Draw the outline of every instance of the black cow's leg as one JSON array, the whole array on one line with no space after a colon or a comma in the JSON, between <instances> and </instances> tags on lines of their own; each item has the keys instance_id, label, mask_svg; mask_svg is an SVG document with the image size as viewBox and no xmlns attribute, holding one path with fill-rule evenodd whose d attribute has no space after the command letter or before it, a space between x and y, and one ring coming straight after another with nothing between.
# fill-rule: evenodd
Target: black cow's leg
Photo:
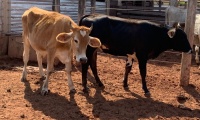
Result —
<instances>
[{"instance_id":1,"label":"black cow's leg","mask_svg":"<svg viewBox=\"0 0 200 120\"><path fill-rule=\"evenodd\" d=\"M98 77L97 66L97 51L94 51L93 55L90 60L89 59L91 69L94 76L97 84L98 84L99 87L104 87L103 83L101 82L99 76Z\"/></svg>"},{"instance_id":2,"label":"black cow's leg","mask_svg":"<svg viewBox=\"0 0 200 120\"><path fill-rule=\"evenodd\" d=\"M88 46L87 50L86 55L88 59L87 63L83 64L82 65L82 80L83 92L87 92L86 93L88 92L87 81L87 75L89 64L90 66L92 71L97 83L98 83L99 86L104 86L100 80L97 72L97 67L96 63L97 57L97 53L96 49L92 48L93 47Z\"/></svg>"},{"instance_id":3,"label":"black cow's leg","mask_svg":"<svg viewBox=\"0 0 200 120\"><path fill-rule=\"evenodd\" d=\"M82 64L82 80L83 92L87 93L88 92L87 81L87 75L89 63L88 62L84 64Z\"/></svg>"},{"instance_id":4,"label":"black cow's leg","mask_svg":"<svg viewBox=\"0 0 200 120\"><path fill-rule=\"evenodd\" d=\"M145 94L149 94L149 90L147 89L146 82L146 68L147 60L139 60L139 65L140 73L142 80L142 87L145 93Z\"/></svg>"},{"instance_id":5,"label":"black cow's leg","mask_svg":"<svg viewBox=\"0 0 200 120\"><path fill-rule=\"evenodd\" d=\"M128 76L132 68L133 59L131 61L128 61L128 58L126 62L126 66L125 66L125 74L124 74L123 87L126 89L128 88ZM129 63L130 62L130 63Z\"/></svg>"}]
</instances>

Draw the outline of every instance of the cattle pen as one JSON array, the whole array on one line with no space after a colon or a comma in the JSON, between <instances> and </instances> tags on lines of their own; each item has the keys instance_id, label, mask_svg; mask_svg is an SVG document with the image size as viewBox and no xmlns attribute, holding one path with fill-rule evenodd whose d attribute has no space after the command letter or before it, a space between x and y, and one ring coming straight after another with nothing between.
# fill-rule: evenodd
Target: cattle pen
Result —
<instances>
[{"instance_id":1,"label":"cattle pen","mask_svg":"<svg viewBox=\"0 0 200 120\"><path fill-rule=\"evenodd\" d=\"M122 82L124 71L126 57L122 56L114 56L98 51L98 59L97 63L98 71L100 77L105 86L103 90L97 86L90 70L88 74L88 87L90 87L89 95L82 92L81 67L78 63L73 62L72 75L72 79L77 92L76 94L68 94L70 90L67 86L65 70L64 65L58 62L54 64L56 72L53 72L49 82L50 92L47 96L40 95L40 87L43 81L40 81L35 51L31 48L30 59L28 70L28 80L24 82L20 82L20 78L23 66L23 59L22 25L21 18L23 12L29 8L35 6L50 11L56 11L68 15L77 23L84 14L97 13L129 19L147 20L161 24L165 24L165 9L170 6L170 0L86 0L0 0L0 79L1 83L0 92L0 119L25 119L66 120L114 120L147 120L153 119L157 120L164 119L189 119L200 120L200 72L195 62L194 55L192 55L190 73L190 83L186 86L180 86L180 78L182 53L169 50L161 54L158 58L150 60L147 65L147 83L151 92L151 98L145 97L141 87L141 80L139 72L138 63L134 61L133 68L130 73L129 89L124 89ZM176 0L178 3L178 7L183 9L187 7L188 2L184 0ZM185 103L179 103L178 96L184 97ZM200 13L200 1L197 0L197 13Z\"/></svg>"}]
</instances>

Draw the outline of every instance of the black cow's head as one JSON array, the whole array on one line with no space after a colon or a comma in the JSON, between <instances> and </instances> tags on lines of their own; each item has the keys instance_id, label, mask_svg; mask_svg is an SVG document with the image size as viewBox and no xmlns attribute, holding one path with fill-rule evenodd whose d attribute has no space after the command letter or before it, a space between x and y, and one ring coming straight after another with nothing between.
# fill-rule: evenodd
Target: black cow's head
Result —
<instances>
[{"instance_id":1,"label":"black cow's head","mask_svg":"<svg viewBox=\"0 0 200 120\"><path fill-rule=\"evenodd\" d=\"M168 34L172 41L172 49L176 50L177 51L191 53L192 51L192 49L188 40L187 37L186 33L182 30L180 29L172 28L174 29L170 29L168 32Z\"/></svg>"}]
</instances>

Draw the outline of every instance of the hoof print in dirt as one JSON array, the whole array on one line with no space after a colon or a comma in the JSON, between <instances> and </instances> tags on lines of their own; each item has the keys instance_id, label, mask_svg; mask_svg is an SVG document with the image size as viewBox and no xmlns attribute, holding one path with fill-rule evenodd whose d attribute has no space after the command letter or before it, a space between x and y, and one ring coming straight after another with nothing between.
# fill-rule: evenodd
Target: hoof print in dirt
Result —
<instances>
[{"instance_id":1,"label":"hoof print in dirt","mask_svg":"<svg viewBox=\"0 0 200 120\"><path fill-rule=\"evenodd\" d=\"M40 81L37 81L33 84L40 84Z\"/></svg>"},{"instance_id":2,"label":"hoof print in dirt","mask_svg":"<svg viewBox=\"0 0 200 120\"><path fill-rule=\"evenodd\" d=\"M11 89L7 89L7 92L11 92Z\"/></svg>"}]
</instances>

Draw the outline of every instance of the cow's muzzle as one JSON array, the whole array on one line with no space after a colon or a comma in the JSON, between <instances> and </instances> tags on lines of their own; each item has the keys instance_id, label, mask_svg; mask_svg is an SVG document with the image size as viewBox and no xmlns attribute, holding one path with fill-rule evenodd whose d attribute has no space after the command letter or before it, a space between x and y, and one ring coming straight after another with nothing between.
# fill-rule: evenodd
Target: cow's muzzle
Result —
<instances>
[{"instance_id":1,"label":"cow's muzzle","mask_svg":"<svg viewBox=\"0 0 200 120\"><path fill-rule=\"evenodd\" d=\"M87 57L82 57L84 58L80 58L80 63L84 64L87 63Z\"/></svg>"}]
</instances>

